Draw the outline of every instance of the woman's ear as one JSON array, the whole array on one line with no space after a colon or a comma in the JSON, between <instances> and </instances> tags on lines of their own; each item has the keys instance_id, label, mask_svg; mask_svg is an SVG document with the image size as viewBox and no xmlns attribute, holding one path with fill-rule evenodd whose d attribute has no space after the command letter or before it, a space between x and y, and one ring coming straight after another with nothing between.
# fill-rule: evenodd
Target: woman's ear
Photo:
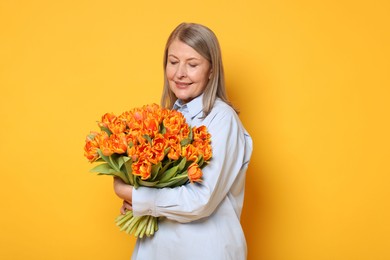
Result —
<instances>
[{"instance_id":1,"label":"woman's ear","mask_svg":"<svg viewBox=\"0 0 390 260\"><path fill-rule=\"evenodd\" d=\"M210 80L212 75L212 70L210 70L209 75L208 79L209 78Z\"/></svg>"}]
</instances>

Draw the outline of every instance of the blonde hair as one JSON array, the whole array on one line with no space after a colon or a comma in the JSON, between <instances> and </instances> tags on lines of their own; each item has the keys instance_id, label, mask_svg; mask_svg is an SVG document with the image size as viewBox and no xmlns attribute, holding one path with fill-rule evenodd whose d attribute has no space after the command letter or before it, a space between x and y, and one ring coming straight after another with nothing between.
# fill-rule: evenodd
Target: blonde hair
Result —
<instances>
[{"instance_id":1,"label":"blonde hair","mask_svg":"<svg viewBox=\"0 0 390 260\"><path fill-rule=\"evenodd\" d=\"M210 62L211 66L211 76L204 91L203 100L203 117L207 116L210 112L214 104L217 97L232 107L238 114L238 112L232 105L228 99L226 91L223 66L221 52L218 40L215 34L208 28L202 25L193 23L182 23L176 27L170 35L165 46L163 63L164 69L164 85L161 100L161 106L171 109L177 99L175 95L171 90L166 75L166 69L168 53L168 49L174 40L179 40L188 45Z\"/></svg>"}]
</instances>

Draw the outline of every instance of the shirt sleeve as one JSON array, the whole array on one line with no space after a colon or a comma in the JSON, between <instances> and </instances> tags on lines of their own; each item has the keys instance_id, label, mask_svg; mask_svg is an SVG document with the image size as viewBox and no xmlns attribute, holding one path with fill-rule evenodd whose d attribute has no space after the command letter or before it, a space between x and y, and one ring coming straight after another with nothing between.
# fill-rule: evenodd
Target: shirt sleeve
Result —
<instances>
[{"instance_id":1,"label":"shirt sleeve","mask_svg":"<svg viewBox=\"0 0 390 260\"><path fill-rule=\"evenodd\" d=\"M137 189L133 189L133 212L134 216L151 215L157 217L164 216L169 219L184 223L192 221L206 217L212 214L215 209L226 196L234 182L242 167L248 163L245 160L245 132L235 112L229 110L210 115L208 115L213 117L207 126L211 136L213 155L208 165L203 168L203 181L200 183L194 183L172 188L154 189L156 188L140 187Z\"/></svg>"}]
</instances>

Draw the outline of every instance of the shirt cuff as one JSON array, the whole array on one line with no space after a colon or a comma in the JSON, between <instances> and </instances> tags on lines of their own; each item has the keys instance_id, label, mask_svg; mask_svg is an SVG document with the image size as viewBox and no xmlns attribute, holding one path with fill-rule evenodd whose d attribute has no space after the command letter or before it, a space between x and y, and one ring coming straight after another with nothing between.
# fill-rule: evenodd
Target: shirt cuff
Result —
<instances>
[{"instance_id":1,"label":"shirt cuff","mask_svg":"<svg viewBox=\"0 0 390 260\"><path fill-rule=\"evenodd\" d=\"M156 203L155 204L158 194L158 189L154 189L143 187L138 187L136 190L134 187L132 194L132 201L133 215L135 216L139 216L150 215L156 217L157 217L156 206L155 207Z\"/></svg>"}]
</instances>

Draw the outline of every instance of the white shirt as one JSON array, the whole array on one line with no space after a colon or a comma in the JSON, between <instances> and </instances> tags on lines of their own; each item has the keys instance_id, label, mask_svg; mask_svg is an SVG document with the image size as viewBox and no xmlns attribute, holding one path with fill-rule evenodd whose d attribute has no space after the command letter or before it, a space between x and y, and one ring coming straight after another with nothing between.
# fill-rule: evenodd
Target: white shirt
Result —
<instances>
[{"instance_id":1,"label":"white shirt","mask_svg":"<svg viewBox=\"0 0 390 260\"><path fill-rule=\"evenodd\" d=\"M203 183L189 184L174 188L157 189L144 187L133 189L133 212L134 216L149 215L159 217L159 230L151 237L138 239L132 256L132 260L229 260L244 260L247 256L247 250L245 238L240 222L240 217L243 205L245 181L245 175L252 152L252 139L242 125L236 113L230 106L218 99L208 116L202 119L203 113L202 95L183 105L178 100L173 107L184 114L188 123L193 126L205 125L211 135L211 141L213 155L208 165L203 168Z\"/></svg>"}]
</instances>

